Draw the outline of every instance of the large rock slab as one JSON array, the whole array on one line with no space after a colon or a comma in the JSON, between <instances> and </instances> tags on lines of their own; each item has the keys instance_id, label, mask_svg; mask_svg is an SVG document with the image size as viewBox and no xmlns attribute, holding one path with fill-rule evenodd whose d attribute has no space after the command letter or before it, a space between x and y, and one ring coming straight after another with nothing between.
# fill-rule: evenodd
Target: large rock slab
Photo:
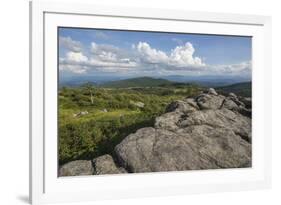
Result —
<instances>
[{"instance_id":1,"label":"large rock slab","mask_svg":"<svg viewBox=\"0 0 281 205\"><path fill-rule=\"evenodd\" d=\"M197 126L189 127L189 129L180 129L176 132L172 132L164 129L144 128L139 130L135 133L130 135L115 148L115 151L121 165L131 172L147 172L170 171L195 170L202 169L228 168L245 167L249 165L251 161L251 147L249 143L241 138L240 136L235 134L232 130L224 128L214 128L207 125Z\"/></svg>"},{"instance_id":2,"label":"large rock slab","mask_svg":"<svg viewBox=\"0 0 281 205\"><path fill-rule=\"evenodd\" d=\"M217 110L203 110L194 112L182 117L176 124L177 124L179 128L190 127L190 126L199 125L207 125L214 128L223 128L232 130L234 133L240 136L243 136L247 141L251 141L251 119L240 114L224 108ZM199 128L198 126L196 127Z\"/></svg>"},{"instance_id":3,"label":"large rock slab","mask_svg":"<svg viewBox=\"0 0 281 205\"><path fill-rule=\"evenodd\" d=\"M207 169L247 167L251 166L251 111L245 107L245 104L233 93L226 97L222 95L217 94L214 89L209 89L207 93L203 93L195 98L188 98L176 101L167 106L166 113L156 118L154 126L140 129L126 137L120 144L115 147L115 153L121 166L132 172L147 172L187 170Z\"/></svg>"}]
</instances>

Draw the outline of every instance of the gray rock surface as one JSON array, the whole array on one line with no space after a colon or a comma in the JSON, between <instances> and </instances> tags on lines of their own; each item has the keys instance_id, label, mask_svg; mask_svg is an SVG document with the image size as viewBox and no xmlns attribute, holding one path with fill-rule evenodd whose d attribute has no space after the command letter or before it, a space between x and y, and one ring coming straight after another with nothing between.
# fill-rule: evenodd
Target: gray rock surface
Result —
<instances>
[{"instance_id":1,"label":"gray rock surface","mask_svg":"<svg viewBox=\"0 0 281 205\"><path fill-rule=\"evenodd\" d=\"M178 111L179 112L187 113L195 111L197 107L194 105L193 105L191 101L189 102L184 101L180 100L176 100L178 101L175 101L168 105L166 109L166 112Z\"/></svg>"},{"instance_id":2,"label":"gray rock surface","mask_svg":"<svg viewBox=\"0 0 281 205\"><path fill-rule=\"evenodd\" d=\"M251 160L251 147L249 143L229 129L223 128L217 128L215 129L207 125L201 125L199 126L193 126L186 129L181 129L176 132L167 131L163 129L145 128L139 130L134 134L129 135L124 141L115 148L115 150L118 155L121 165L131 172L137 173L138 172L176 171L204 169L224 168L245 167Z\"/></svg>"},{"instance_id":3,"label":"gray rock surface","mask_svg":"<svg viewBox=\"0 0 281 205\"><path fill-rule=\"evenodd\" d=\"M94 170L94 174L98 175L105 174L115 174L126 173L126 170L123 168L118 168L115 163L112 157L111 156L107 154L108 155L103 155L94 159L93 162Z\"/></svg>"},{"instance_id":4,"label":"gray rock surface","mask_svg":"<svg viewBox=\"0 0 281 205\"><path fill-rule=\"evenodd\" d=\"M224 96L220 95L200 94L196 99L197 105L198 105L200 109L219 109L221 106L225 98Z\"/></svg>"},{"instance_id":5,"label":"gray rock surface","mask_svg":"<svg viewBox=\"0 0 281 205\"><path fill-rule=\"evenodd\" d=\"M237 95L233 93L229 93L229 97L236 98L237 100Z\"/></svg>"},{"instance_id":6,"label":"gray rock surface","mask_svg":"<svg viewBox=\"0 0 281 205\"><path fill-rule=\"evenodd\" d=\"M251 133L251 98L239 97L232 93L227 96L220 95L213 88L207 91L194 98L187 98L175 101L168 105L164 114L156 118L154 126L142 128L129 135L120 143L114 148L114 159L109 155L105 155L98 157L91 161L85 161L81 160L68 163L62 166L59 171L61 176L66 176L92 174L110 174L147 172L170 171L197 170L204 169L237 168L250 167L252 159Z\"/></svg>"},{"instance_id":7,"label":"gray rock surface","mask_svg":"<svg viewBox=\"0 0 281 205\"><path fill-rule=\"evenodd\" d=\"M178 112L169 112L160 116L155 119L155 128L162 128L168 130L177 130L178 128L177 124L176 124L181 118L182 113Z\"/></svg>"},{"instance_id":8,"label":"gray rock surface","mask_svg":"<svg viewBox=\"0 0 281 205\"><path fill-rule=\"evenodd\" d=\"M213 95L218 95L214 88L210 88L209 87L208 94Z\"/></svg>"},{"instance_id":9,"label":"gray rock surface","mask_svg":"<svg viewBox=\"0 0 281 205\"><path fill-rule=\"evenodd\" d=\"M89 160L77 160L75 161L74 161L67 163L60 167L59 172L59 176L72 176L85 175L89 175L93 174L93 169L92 162Z\"/></svg>"},{"instance_id":10,"label":"gray rock surface","mask_svg":"<svg viewBox=\"0 0 281 205\"><path fill-rule=\"evenodd\" d=\"M149 127L140 129L126 137L120 144L115 147L115 153L121 166L131 172L146 172L169 171L227 168L238 168L251 166L251 118L241 113L241 110L247 110L243 102L239 101L235 94L231 94L227 97L216 94L215 90L209 90L207 94L204 93L195 98L189 98L171 103L167 108L166 113L156 118L154 127Z\"/></svg>"}]
</instances>

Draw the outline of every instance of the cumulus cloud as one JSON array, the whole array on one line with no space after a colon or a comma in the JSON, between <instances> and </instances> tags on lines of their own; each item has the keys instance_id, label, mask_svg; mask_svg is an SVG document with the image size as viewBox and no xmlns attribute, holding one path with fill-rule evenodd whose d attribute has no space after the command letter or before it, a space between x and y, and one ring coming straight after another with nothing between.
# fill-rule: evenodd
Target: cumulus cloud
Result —
<instances>
[{"instance_id":1,"label":"cumulus cloud","mask_svg":"<svg viewBox=\"0 0 281 205\"><path fill-rule=\"evenodd\" d=\"M116 71L119 67L119 69L125 69L132 68L137 66L137 63L133 60L127 57L124 57L124 51L117 47L111 45L103 44L98 44L92 41L91 46L91 51L93 55L91 59L90 60L90 64L93 66L107 67L107 69L113 70L114 67Z\"/></svg>"},{"instance_id":2,"label":"cumulus cloud","mask_svg":"<svg viewBox=\"0 0 281 205\"><path fill-rule=\"evenodd\" d=\"M93 54L97 54L97 55L103 52L109 52L116 53L120 51L121 50L117 47L112 45L106 44L98 44L94 42L92 42L91 45L91 51Z\"/></svg>"},{"instance_id":3,"label":"cumulus cloud","mask_svg":"<svg viewBox=\"0 0 281 205\"><path fill-rule=\"evenodd\" d=\"M205 63L203 63L202 59L198 57L195 57L194 54L195 50L193 46L190 42L188 42L181 46L178 46L171 50L171 52L169 55L167 54L163 51L153 48L146 42L139 42L137 46L136 47L138 52L142 58L143 61L149 63L156 64L158 63L163 64L170 67L171 70L171 68L175 68L188 69L196 67L201 67L205 66Z\"/></svg>"},{"instance_id":4,"label":"cumulus cloud","mask_svg":"<svg viewBox=\"0 0 281 205\"><path fill-rule=\"evenodd\" d=\"M109 62L117 62L119 59L120 58L119 53L121 52L120 49L114 46L105 44L98 44L94 42L92 42L91 45L91 51L93 55L94 53L95 58L96 58L102 61Z\"/></svg>"},{"instance_id":5,"label":"cumulus cloud","mask_svg":"<svg viewBox=\"0 0 281 205\"><path fill-rule=\"evenodd\" d=\"M122 72L127 74L150 75L172 75L176 73L180 75L251 75L251 61L247 61L235 64L217 65L210 65L204 62L201 57L195 55L195 49L191 42L187 42L177 46L167 52L154 48L148 42L138 42L137 44L133 44L131 48L126 50L109 44L99 44L95 42L92 42L89 47L83 47L81 43L72 39L67 37L68 38L60 38L60 45L64 46L67 50L59 60L60 70L78 74L84 74L96 72L110 72L115 73ZM69 45L65 45L66 41L70 43Z\"/></svg>"},{"instance_id":6,"label":"cumulus cloud","mask_svg":"<svg viewBox=\"0 0 281 205\"><path fill-rule=\"evenodd\" d=\"M60 70L75 73L77 74L86 73L88 68L87 67L88 57L83 54L84 53L78 52L69 51L68 53L67 51L65 58L60 58L59 61L60 66Z\"/></svg>"},{"instance_id":7,"label":"cumulus cloud","mask_svg":"<svg viewBox=\"0 0 281 205\"><path fill-rule=\"evenodd\" d=\"M166 53L160 50L159 50L152 48L151 47L148 43L144 42L139 42L137 46L137 50L141 56L144 61L146 62L158 64L156 63L168 63L169 59L169 58Z\"/></svg>"},{"instance_id":8,"label":"cumulus cloud","mask_svg":"<svg viewBox=\"0 0 281 205\"><path fill-rule=\"evenodd\" d=\"M78 41L73 40L71 37L66 37L60 36L59 39L59 45L71 51L76 52L81 52L82 48L82 44Z\"/></svg>"},{"instance_id":9,"label":"cumulus cloud","mask_svg":"<svg viewBox=\"0 0 281 205\"><path fill-rule=\"evenodd\" d=\"M193 46L190 42L188 42L184 44L186 45L181 46L177 46L176 48L172 50L170 57L171 64L180 67L191 66L198 67L205 66L205 63L203 63L202 59L198 57L194 57L193 55L195 51L194 47Z\"/></svg>"},{"instance_id":10,"label":"cumulus cloud","mask_svg":"<svg viewBox=\"0 0 281 205\"><path fill-rule=\"evenodd\" d=\"M83 73L96 71L111 72L115 72L127 70L136 67L137 63L129 58L124 58L120 55L121 51L120 49L111 45L102 44L98 44L92 41L91 45L90 54L87 56L81 52L76 52L70 51L66 53L64 58L59 58L60 64L60 69L75 73Z\"/></svg>"},{"instance_id":11,"label":"cumulus cloud","mask_svg":"<svg viewBox=\"0 0 281 205\"><path fill-rule=\"evenodd\" d=\"M87 62L88 61L88 57L83 54L84 53L78 52L73 52L71 51L66 54L66 59L69 61L79 63L83 62Z\"/></svg>"}]
</instances>

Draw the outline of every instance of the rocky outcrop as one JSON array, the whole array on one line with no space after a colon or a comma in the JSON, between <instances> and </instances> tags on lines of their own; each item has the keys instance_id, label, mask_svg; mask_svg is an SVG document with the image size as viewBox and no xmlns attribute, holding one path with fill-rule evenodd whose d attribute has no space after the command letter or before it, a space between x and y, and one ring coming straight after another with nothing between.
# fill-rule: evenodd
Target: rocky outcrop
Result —
<instances>
[{"instance_id":1,"label":"rocky outcrop","mask_svg":"<svg viewBox=\"0 0 281 205\"><path fill-rule=\"evenodd\" d=\"M90 160L80 160L74 161L67 163L60 167L59 172L59 176L70 176L89 175L114 174L127 173L127 171L122 167L117 167L113 159L110 155L106 154L108 155L103 155L93 159L92 161Z\"/></svg>"},{"instance_id":2,"label":"rocky outcrop","mask_svg":"<svg viewBox=\"0 0 281 205\"><path fill-rule=\"evenodd\" d=\"M85 175L89 175L93 174L93 169L92 162L88 160L76 160L63 165L59 170L59 176L72 176Z\"/></svg>"},{"instance_id":3,"label":"rocky outcrop","mask_svg":"<svg viewBox=\"0 0 281 205\"><path fill-rule=\"evenodd\" d=\"M98 157L93 160L94 170L94 174L98 175L103 174L112 174L127 173L125 169L121 167L122 168L118 168L115 163L113 159L109 154Z\"/></svg>"},{"instance_id":4,"label":"rocky outcrop","mask_svg":"<svg viewBox=\"0 0 281 205\"><path fill-rule=\"evenodd\" d=\"M196 170L205 169L234 168L251 167L251 100L252 99L239 97L232 93L227 96L220 95L214 89L210 89L194 98L188 98L176 101L167 106L166 113L156 118L154 127L148 127L140 129L126 137L122 142L115 147L114 154L114 159L109 155L105 155L92 160L93 174L107 174L148 172L171 171Z\"/></svg>"}]
</instances>

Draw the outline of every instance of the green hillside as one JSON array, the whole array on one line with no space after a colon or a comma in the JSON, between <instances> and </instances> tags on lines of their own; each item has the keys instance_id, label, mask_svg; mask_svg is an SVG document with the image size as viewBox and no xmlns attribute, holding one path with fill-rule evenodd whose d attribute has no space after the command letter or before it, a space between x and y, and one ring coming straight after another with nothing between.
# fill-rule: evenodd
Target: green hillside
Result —
<instances>
[{"instance_id":1,"label":"green hillside","mask_svg":"<svg viewBox=\"0 0 281 205\"><path fill-rule=\"evenodd\" d=\"M141 77L137 78L134 78L122 80L115 81L109 82L106 83L101 85L101 87L106 87L119 88L138 87L155 87L164 85L168 85L172 84L172 82L168 80L163 79L159 79L148 77Z\"/></svg>"},{"instance_id":2,"label":"green hillside","mask_svg":"<svg viewBox=\"0 0 281 205\"><path fill-rule=\"evenodd\" d=\"M252 83L250 82L244 82L242 83L238 83L226 86L218 87L216 89L217 91L223 93L221 94L226 94L232 92L238 95L246 97L251 97Z\"/></svg>"},{"instance_id":3,"label":"green hillside","mask_svg":"<svg viewBox=\"0 0 281 205\"><path fill-rule=\"evenodd\" d=\"M138 129L144 127L153 126L156 117L164 113L167 106L173 101L183 99L187 97L198 95L201 90L198 86L185 84L174 84L164 87L160 86L148 87L116 88L112 87L108 88L93 86L90 83L79 87L63 87L59 89L59 134L59 164L61 165L67 162L80 159L91 159L106 154L111 154L117 144L121 142L124 138ZM150 85L159 85L164 82L168 82L164 80L151 80L147 78L142 78L141 83L135 85Z\"/></svg>"}]
</instances>

